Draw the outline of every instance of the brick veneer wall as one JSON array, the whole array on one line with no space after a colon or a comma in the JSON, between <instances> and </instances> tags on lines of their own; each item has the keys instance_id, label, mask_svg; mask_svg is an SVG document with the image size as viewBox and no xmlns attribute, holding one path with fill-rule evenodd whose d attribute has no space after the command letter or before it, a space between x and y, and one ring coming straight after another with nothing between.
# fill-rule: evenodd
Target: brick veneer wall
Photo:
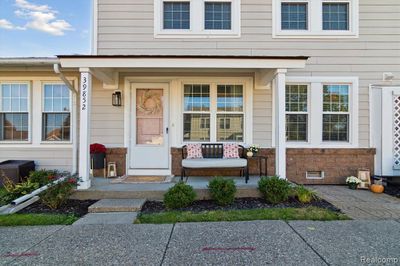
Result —
<instances>
[{"instance_id":1,"label":"brick veneer wall","mask_svg":"<svg viewBox=\"0 0 400 266\"><path fill-rule=\"evenodd\" d=\"M376 153L375 149L364 148L360 149L319 149L312 148L308 149L287 149L287 176L290 181L301 184L345 184L346 177L352 175L357 176L357 170L361 168L366 168L370 170L372 175L374 172L374 157ZM306 179L306 171L324 171L326 177L322 180L314 180Z\"/></svg>"},{"instance_id":2,"label":"brick veneer wall","mask_svg":"<svg viewBox=\"0 0 400 266\"><path fill-rule=\"evenodd\" d=\"M301 184L344 184L346 176L357 175L357 170L361 168L368 168L373 175L374 169L374 163L375 149L364 148L360 149L319 149L314 148L310 149L287 149L287 176L290 181ZM181 175L181 166L182 154L180 148L171 148L172 166L172 175ZM190 175L207 176L226 175L224 176L235 175L239 175L238 171L214 170L190 170ZM264 148L260 150L260 155L268 157L268 175L273 175L275 172L275 149L269 148ZM326 177L321 180L314 180L306 179L306 171L324 171ZM252 159L249 162L250 175L258 175L259 169L256 160Z\"/></svg>"},{"instance_id":3,"label":"brick veneer wall","mask_svg":"<svg viewBox=\"0 0 400 266\"><path fill-rule=\"evenodd\" d=\"M118 176L124 176L126 173L126 160L127 148L107 148L106 155L106 161L109 162L116 162ZM103 170L101 169L95 169L93 175L96 177L100 177L104 176Z\"/></svg>"}]
</instances>

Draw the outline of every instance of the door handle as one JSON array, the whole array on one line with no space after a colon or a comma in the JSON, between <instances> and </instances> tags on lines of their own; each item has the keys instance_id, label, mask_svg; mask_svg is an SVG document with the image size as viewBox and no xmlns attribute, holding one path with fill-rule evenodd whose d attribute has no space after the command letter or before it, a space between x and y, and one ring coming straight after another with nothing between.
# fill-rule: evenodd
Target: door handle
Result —
<instances>
[{"instance_id":1,"label":"door handle","mask_svg":"<svg viewBox=\"0 0 400 266\"><path fill-rule=\"evenodd\" d=\"M170 128L166 127L166 134L170 133L169 132L169 129Z\"/></svg>"}]
</instances>

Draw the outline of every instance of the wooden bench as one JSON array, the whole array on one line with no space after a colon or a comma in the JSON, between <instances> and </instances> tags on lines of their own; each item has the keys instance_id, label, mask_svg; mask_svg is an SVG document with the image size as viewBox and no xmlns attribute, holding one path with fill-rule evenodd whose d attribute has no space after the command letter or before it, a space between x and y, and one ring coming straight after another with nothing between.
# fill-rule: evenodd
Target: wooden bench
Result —
<instances>
[{"instance_id":1,"label":"wooden bench","mask_svg":"<svg viewBox=\"0 0 400 266\"><path fill-rule=\"evenodd\" d=\"M182 147L182 160L181 181L183 181L185 176L187 181L188 177L188 169L225 169L227 170L236 169L240 170L240 176L245 178L245 182L247 183L249 179L248 163L245 154L246 150L243 146L239 145L239 158L229 159L223 159L223 144L217 143L208 143L204 144L201 144L203 158L195 159L187 159L187 149L186 145Z\"/></svg>"}]
</instances>

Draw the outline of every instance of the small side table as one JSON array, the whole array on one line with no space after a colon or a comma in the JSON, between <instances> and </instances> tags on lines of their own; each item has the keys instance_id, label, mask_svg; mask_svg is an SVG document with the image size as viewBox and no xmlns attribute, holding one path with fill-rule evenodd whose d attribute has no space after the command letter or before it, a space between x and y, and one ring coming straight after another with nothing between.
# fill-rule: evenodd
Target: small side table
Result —
<instances>
[{"instance_id":1,"label":"small side table","mask_svg":"<svg viewBox=\"0 0 400 266\"><path fill-rule=\"evenodd\" d=\"M247 157L248 162L249 161L253 159L258 161L257 162L259 170L260 177L263 176L267 176L268 170L268 158L265 156L259 155L255 155L257 156ZM263 164L265 167L265 171L263 171Z\"/></svg>"}]
</instances>

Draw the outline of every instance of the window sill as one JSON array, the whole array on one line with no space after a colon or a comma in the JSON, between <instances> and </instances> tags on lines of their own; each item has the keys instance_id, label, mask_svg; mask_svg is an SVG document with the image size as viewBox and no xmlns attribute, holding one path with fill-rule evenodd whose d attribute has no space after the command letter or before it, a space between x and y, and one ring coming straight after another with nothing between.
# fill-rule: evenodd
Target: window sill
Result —
<instances>
[{"instance_id":1,"label":"window sill","mask_svg":"<svg viewBox=\"0 0 400 266\"><path fill-rule=\"evenodd\" d=\"M239 38L241 37L240 33L237 33L233 31L225 32L227 31L218 32L220 31L205 31L200 33L196 33L188 31L182 32L172 32L162 31L154 34L154 38L184 38L197 38L201 39L212 38Z\"/></svg>"},{"instance_id":2,"label":"window sill","mask_svg":"<svg viewBox=\"0 0 400 266\"><path fill-rule=\"evenodd\" d=\"M298 32L282 32L274 33L272 37L277 39L282 38L309 38L311 39L324 38L328 39L333 38L357 38L359 37L358 33L350 32L338 32L334 31L336 32L318 33L306 32L302 33Z\"/></svg>"}]
</instances>

